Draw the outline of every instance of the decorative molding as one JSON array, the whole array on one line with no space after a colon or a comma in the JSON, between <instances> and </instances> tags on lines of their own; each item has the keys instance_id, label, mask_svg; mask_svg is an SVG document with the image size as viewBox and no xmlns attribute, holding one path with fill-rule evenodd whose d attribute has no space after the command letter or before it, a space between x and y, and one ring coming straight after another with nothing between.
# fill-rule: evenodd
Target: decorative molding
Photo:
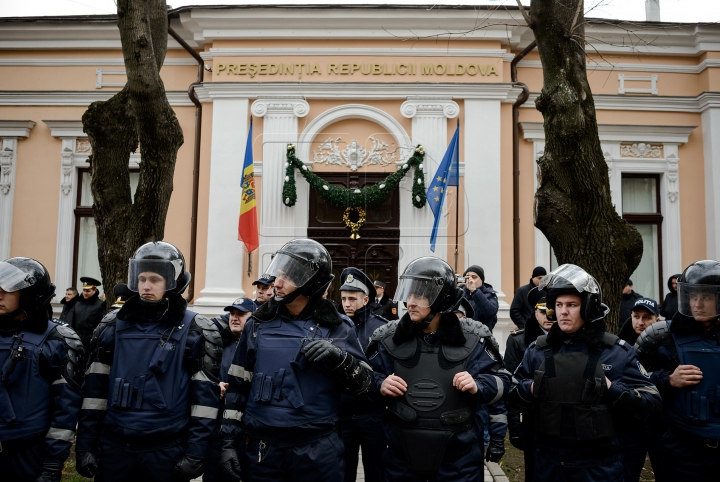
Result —
<instances>
[{"instance_id":1,"label":"decorative molding","mask_svg":"<svg viewBox=\"0 0 720 482\"><path fill-rule=\"evenodd\" d=\"M675 126L653 125L639 125L601 124L597 126L601 142L627 142L662 143L666 144L670 143L681 144L688 142L688 137L697 126ZM546 138L542 122L521 122L520 124L523 131L523 135L526 140L543 140Z\"/></svg>"},{"instance_id":2,"label":"decorative molding","mask_svg":"<svg viewBox=\"0 0 720 482\"><path fill-rule=\"evenodd\" d=\"M621 157L636 158L660 158L664 157L663 152L663 146L656 144L648 144L640 142L642 143L632 143L634 144L626 143L620 145L620 153Z\"/></svg>"},{"instance_id":3,"label":"decorative molding","mask_svg":"<svg viewBox=\"0 0 720 482\"><path fill-rule=\"evenodd\" d=\"M654 96L602 95L593 95L596 110L641 111L680 112L697 113L703 112L708 108L720 106L720 92L704 92L696 97L682 96ZM535 102L540 93L535 92L530 94L528 101L520 107L535 109Z\"/></svg>"},{"instance_id":4,"label":"decorative molding","mask_svg":"<svg viewBox=\"0 0 720 482\"><path fill-rule=\"evenodd\" d=\"M393 136L397 145L402 148L412 147L412 140L400 123L392 116L383 110L363 104L345 104L327 110L319 115L308 124L298 139L297 147L298 158L304 162L310 159L310 147L316 136L329 125L347 119L365 119L380 125Z\"/></svg>"},{"instance_id":5,"label":"decorative molding","mask_svg":"<svg viewBox=\"0 0 720 482\"><path fill-rule=\"evenodd\" d=\"M401 105L401 114L407 118L412 118L417 115L430 116L441 116L447 118L455 118L459 113L459 107L457 103L447 98L427 97L411 97Z\"/></svg>"},{"instance_id":6,"label":"decorative molding","mask_svg":"<svg viewBox=\"0 0 720 482\"><path fill-rule=\"evenodd\" d=\"M14 166L15 152L9 142L3 141L1 150L0 151L0 194L4 195L8 195L13 185L14 177Z\"/></svg>"},{"instance_id":7,"label":"decorative molding","mask_svg":"<svg viewBox=\"0 0 720 482\"><path fill-rule=\"evenodd\" d=\"M276 97L278 98L260 98L254 102L251 107L252 114L259 117L264 117L269 111L273 114L291 114L297 117L305 117L309 112L309 105L304 99L299 99Z\"/></svg>"},{"instance_id":8,"label":"decorative molding","mask_svg":"<svg viewBox=\"0 0 720 482\"><path fill-rule=\"evenodd\" d=\"M86 107L93 102L98 101L106 101L118 92L116 91L24 91L20 92L16 91L0 91L0 106L81 106ZM166 95L169 101L172 106L194 106L188 95L187 91L167 91Z\"/></svg>"},{"instance_id":9,"label":"decorative molding","mask_svg":"<svg viewBox=\"0 0 720 482\"><path fill-rule=\"evenodd\" d=\"M103 75L108 75L117 76L122 75L126 76L127 75L125 70L105 70L101 68L96 68L96 81L95 88L100 89L104 87L124 87L127 81L123 82L103 82Z\"/></svg>"},{"instance_id":10,"label":"decorative molding","mask_svg":"<svg viewBox=\"0 0 720 482\"><path fill-rule=\"evenodd\" d=\"M340 151L338 145L341 138L334 139L331 137L319 145L318 151L313 151L313 164L344 165L355 171L360 167L366 165L375 165L386 166L398 162L397 155L399 147L391 151L388 144L381 139L369 138L372 142L372 146L369 152L360 145L354 138L345 150Z\"/></svg>"},{"instance_id":11,"label":"decorative molding","mask_svg":"<svg viewBox=\"0 0 720 482\"><path fill-rule=\"evenodd\" d=\"M657 85L658 75L642 76L630 76L623 74L618 74L619 85L618 94L622 95L628 93L633 93L650 94L655 96L659 95ZM650 82L650 87L642 88L630 88L625 86L625 81L638 82Z\"/></svg>"},{"instance_id":12,"label":"decorative molding","mask_svg":"<svg viewBox=\"0 0 720 482\"><path fill-rule=\"evenodd\" d=\"M35 67L46 67L85 66L125 66L124 59L121 57L117 58L6 58L0 59L0 67L12 66ZM167 58L166 56L162 66L197 66L197 61L190 58Z\"/></svg>"},{"instance_id":13,"label":"decorative molding","mask_svg":"<svg viewBox=\"0 0 720 482\"><path fill-rule=\"evenodd\" d=\"M6 259L10 257L10 250L12 237L14 194L17 157L17 137L0 137L1 144L0 155L0 259Z\"/></svg>"},{"instance_id":14,"label":"decorative molding","mask_svg":"<svg viewBox=\"0 0 720 482\"><path fill-rule=\"evenodd\" d=\"M716 68L720 67L720 59L706 59L696 65L651 64L618 62L614 63L605 62L601 63L593 62L587 62L586 67L588 73L595 71L641 72L666 73L699 74L709 68ZM523 60L518 63L518 68L525 68L542 69L542 64L540 60Z\"/></svg>"},{"instance_id":15,"label":"decorative molding","mask_svg":"<svg viewBox=\"0 0 720 482\"><path fill-rule=\"evenodd\" d=\"M26 120L0 120L0 137L24 138L29 137L31 131L36 124L34 121Z\"/></svg>"},{"instance_id":16,"label":"decorative molding","mask_svg":"<svg viewBox=\"0 0 720 482\"><path fill-rule=\"evenodd\" d=\"M435 48L210 48L208 52L201 52L200 56L206 61L224 57L262 57L285 56L293 57L302 56L339 56L343 57L356 56L385 57L389 56L400 57L485 57L497 58L501 57L506 61L510 61L514 58L514 54L510 54L504 49L457 49Z\"/></svg>"},{"instance_id":17,"label":"decorative molding","mask_svg":"<svg viewBox=\"0 0 720 482\"><path fill-rule=\"evenodd\" d=\"M243 82L219 82L215 83L205 83L195 89L201 102L208 102L223 98L300 97L304 99L350 99L354 100L407 99L411 97L436 97L440 91L447 98L498 100L509 103L513 103L521 91L511 83L465 83L461 84L445 83L392 83L370 82L271 82L265 83ZM0 93L0 105L2 105L2 97Z\"/></svg>"},{"instance_id":18,"label":"decorative molding","mask_svg":"<svg viewBox=\"0 0 720 482\"><path fill-rule=\"evenodd\" d=\"M91 146L90 142L88 138L78 138L77 140L76 138L75 148L75 152L80 153L90 153L92 149Z\"/></svg>"},{"instance_id":19,"label":"decorative molding","mask_svg":"<svg viewBox=\"0 0 720 482\"><path fill-rule=\"evenodd\" d=\"M84 139L88 136L84 132L81 120L42 120L50 129L53 137L67 138L71 137L75 138L79 137ZM75 143L73 139L73 144L65 149L70 151L74 153Z\"/></svg>"}]
</instances>

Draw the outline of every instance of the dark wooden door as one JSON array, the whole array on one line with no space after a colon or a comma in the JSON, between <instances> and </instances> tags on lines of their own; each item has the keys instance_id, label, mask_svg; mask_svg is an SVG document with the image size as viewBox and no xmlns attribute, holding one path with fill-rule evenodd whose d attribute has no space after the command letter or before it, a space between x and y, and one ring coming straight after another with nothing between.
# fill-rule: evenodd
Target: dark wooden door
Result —
<instances>
[{"instance_id":1,"label":"dark wooden door","mask_svg":"<svg viewBox=\"0 0 720 482\"><path fill-rule=\"evenodd\" d=\"M310 195L308 236L323 244L328 250L332 258L335 277L329 291L329 297L339 302L341 297L338 291L342 269L352 266L361 269L373 280L380 279L387 284L386 294L391 297L394 295L398 275L397 270L399 255L399 194L397 189L381 203L366 208L366 221L359 231L360 239L350 239L351 231L343 221L344 208L335 207L326 202L312 189ZM331 184L351 188L360 188L383 180L387 174L379 173L367 173L350 172L346 173L322 173L321 177Z\"/></svg>"}]
</instances>

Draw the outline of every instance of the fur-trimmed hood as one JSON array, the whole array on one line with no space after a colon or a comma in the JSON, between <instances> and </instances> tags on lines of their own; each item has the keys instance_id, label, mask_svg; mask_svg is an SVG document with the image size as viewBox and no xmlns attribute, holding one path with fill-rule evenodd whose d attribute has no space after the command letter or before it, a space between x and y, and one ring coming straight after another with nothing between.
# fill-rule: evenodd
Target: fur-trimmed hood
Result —
<instances>
[{"instance_id":1,"label":"fur-trimmed hood","mask_svg":"<svg viewBox=\"0 0 720 482\"><path fill-rule=\"evenodd\" d=\"M331 301L323 298L319 298L310 301L303 311L298 316L293 318L303 320L311 318L324 327L333 327L341 325L343 321L341 316ZM253 318L259 322L267 322L272 320L279 316L290 316L285 307L279 303L273 298L271 298L257 309L253 314Z\"/></svg>"},{"instance_id":2,"label":"fur-trimmed hood","mask_svg":"<svg viewBox=\"0 0 720 482\"><path fill-rule=\"evenodd\" d=\"M117 318L129 322L137 323L163 321L177 322L183 318L187 309L187 301L180 295L176 294L166 298L164 303L161 303L156 306L147 305L143 303L138 295L134 295L127 300L121 309L117 312Z\"/></svg>"},{"instance_id":3,"label":"fur-trimmed hood","mask_svg":"<svg viewBox=\"0 0 720 482\"><path fill-rule=\"evenodd\" d=\"M454 313L442 313L439 326L437 332L437 336L441 339L443 344L454 346L461 346L465 344L466 338L464 334L459 320ZM407 313L399 320L397 328L392 338L394 343L398 345L415 338L421 331L418 324L414 323Z\"/></svg>"},{"instance_id":4,"label":"fur-trimmed hood","mask_svg":"<svg viewBox=\"0 0 720 482\"><path fill-rule=\"evenodd\" d=\"M714 332L717 333L718 338L720 339L720 316L709 328L697 321L693 317L684 315L678 312L673 317L670 326L670 331L679 335L703 335Z\"/></svg>"},{"instance_id":5,"label":"fur-trimmed hood","mask_svg":"<svg viewBox=\"0 0 720 482\"><path fill-rule=\"evenodd\" d=\"M558 323L554 324L549 331L547 337L547 343L555 348L557 348L567 340L571 338L576 342L585 342L591 349L602 349L604 344L603 341L603 336L606 331L606 322L603 320L591 323L585 323L577 332L572 335L566 333L561 330Z\"/></svg>"},{"instance_id":6,"label":"fur-trimmed hood","mask_svg":"<svg viewBox=\"0 0 720 482\"><path fill-rule=\"evenodd\" d=\"M36 333L42 333L47 327L49 320L47 312L45 308L41 308L30 312L27 317L21 320L11 320L4 316L0 316L0 333L4 336L12 336L19 330L27 330Z\"/></svg>"}]
</instances>

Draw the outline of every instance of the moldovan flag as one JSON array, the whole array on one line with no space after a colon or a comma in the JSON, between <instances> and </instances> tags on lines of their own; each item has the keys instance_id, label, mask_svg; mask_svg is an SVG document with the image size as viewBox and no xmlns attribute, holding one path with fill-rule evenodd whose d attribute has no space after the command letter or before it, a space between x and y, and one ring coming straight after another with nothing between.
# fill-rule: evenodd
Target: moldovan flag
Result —
<instances>
[{"instance_id":1,"label":"moldovan flag","mask_svg":"<svg viewBox=\"0 0 720 482\"><path fill-rule=\"evenodd\" d=\"M242 189L238 227L238 240L243 241L248 252L252 252L259 247L259 241L256 205L256 192L254 180L254 170L252 144L252 118L251 121L247 141L242 174L240 185Z\"/></svg>"}]
</instances>

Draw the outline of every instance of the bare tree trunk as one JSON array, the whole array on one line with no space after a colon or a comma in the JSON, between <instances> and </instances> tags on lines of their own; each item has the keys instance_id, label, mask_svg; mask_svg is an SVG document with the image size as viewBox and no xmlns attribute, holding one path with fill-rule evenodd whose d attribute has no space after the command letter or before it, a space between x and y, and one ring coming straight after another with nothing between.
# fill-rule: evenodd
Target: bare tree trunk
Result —
<instances>
[{"instance_id":1,"label":"bare tree trunk","mask_svg":"<svg viewBox=\"0 0 720 482\"><path fill-rule=\"evenodd\" d=\"M124 89L107 101L92 103L83 116L83 125L92 145L91 166L91 187L94 203L94 216L97 228L99 261L104 285L111 294L114 285L127 281L128 260L139 246L146 242L163 239L166 217L173 186L173 177L177 153L183 142L183 134L178 121L167 99L159 71L163 64L167 48L167 8L165 0L118 0L118 21L127 76L127 82ZM129 155L138 148L139 143L141 155L139 183L133 203L128 170ZM108 307L113 303L113 297L110 293L107 298Z\"/></svg>"},{"instance_id":2,"label":"bare tree trunk","mask_svg":"<svg viewBox=\"0 0 720 482\"><path fill-rule=\"evenodd\" d=\"M543 156L538 160L539 172L539 187L535 197L535 224L549 240L560 263L572 263L580 266L597 278L603 289L604 301L612 309L608 321L608 331L617 331L621 293L626 280L639 264L642 254L642 239L637 230L618 215L611 201L608 170L600 145L593 97L587 80L584 29L583 0L532 0L529 15L542 63L544 85L535 106L543 115L546 144Z\"/></svg>"}]
</instances>

